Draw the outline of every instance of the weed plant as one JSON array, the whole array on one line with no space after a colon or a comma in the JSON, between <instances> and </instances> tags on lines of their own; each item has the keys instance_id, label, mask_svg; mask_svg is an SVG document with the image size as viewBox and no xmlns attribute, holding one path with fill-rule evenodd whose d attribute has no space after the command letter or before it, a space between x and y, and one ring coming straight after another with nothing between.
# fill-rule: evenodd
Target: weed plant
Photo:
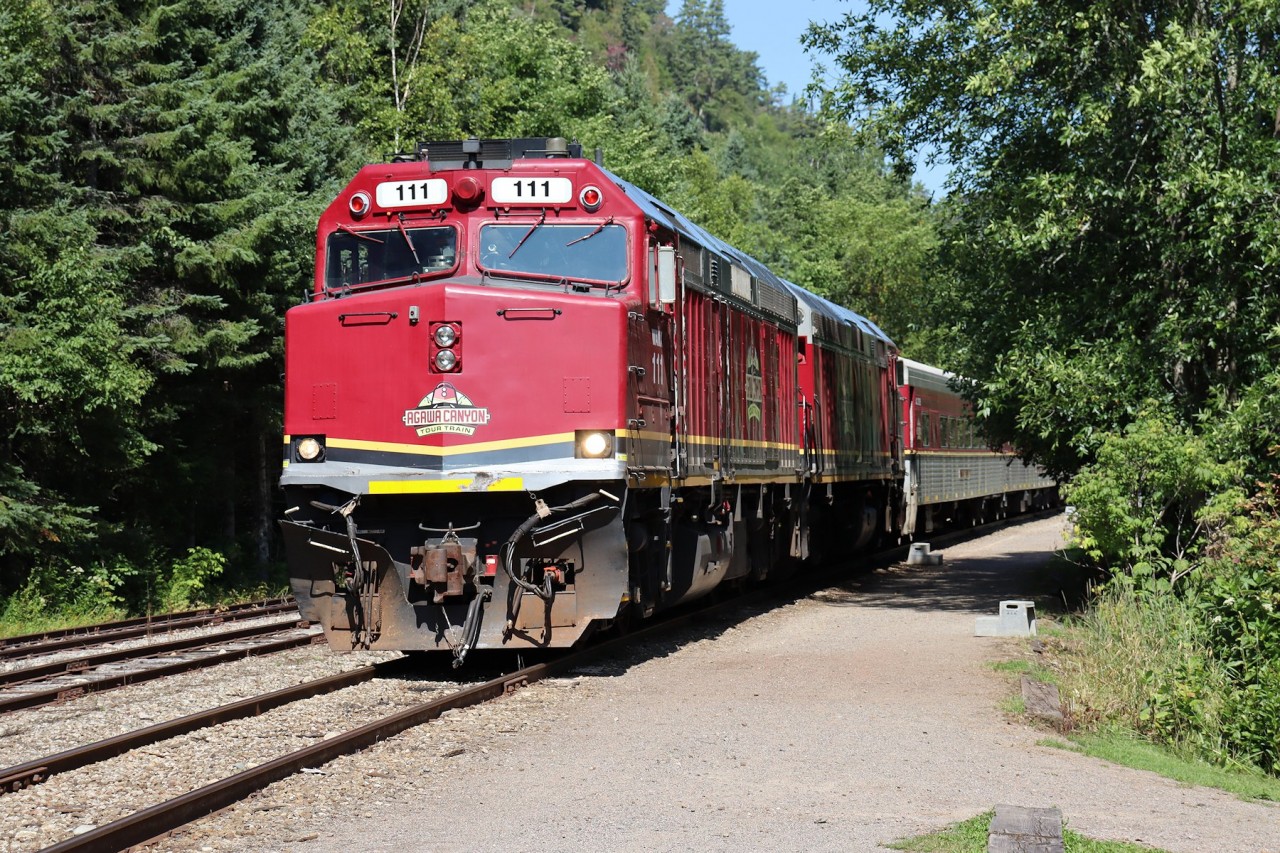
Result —
<instances>
[{"instance_id":1,"label":"weed plant","mask_svg":"<svg viewBox=\"0 0 1280 853\"><path fill-rule=\"evenodd\" d=\"M1223 767L1252 768L1280 776L1280 475L1256 482L1246 491L1237 462L1215 462L1217 444L1176 425L1164 414L1145 412L1123 434L1107 436L1094 464L1083 469L1066 492L1076 506L1077 541L1095 564L1108 568L1111 577L1071 632L1062 685L1076 720L1092 731L1115 727L1135 731L1182 754L1203 758Z\"/></svg>"},{"instance_id":2,"label":"weed plant","mask_svg":"<svg viewBox=\"0 0 1280 853\"><path fill-rule=\"evenodd\" d=\"M1168 696L1176 693L1183 702L1195 702L1207 737L1220 728L1222 689L1229 679L1215 657L1208 632L1194 604L1176 596L1152 596L1139 593L1132 583L1114 582L1101 590L1089 611L1074 622L1069 641L1070 653L1061 660L1060 688L1076 721L1090 728L1111 724L1156 735L1175 747L1190 734L1169 724ZM1188 684L1188 676L1195 674L1197 684Z\"/></svg>"}]
</instances>

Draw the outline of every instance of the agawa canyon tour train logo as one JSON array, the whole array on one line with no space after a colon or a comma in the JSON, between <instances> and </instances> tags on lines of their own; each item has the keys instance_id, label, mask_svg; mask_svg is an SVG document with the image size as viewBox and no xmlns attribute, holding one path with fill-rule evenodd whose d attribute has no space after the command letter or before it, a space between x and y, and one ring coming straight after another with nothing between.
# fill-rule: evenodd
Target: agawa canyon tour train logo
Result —
<instances>
[{"instance_id":1,"label":"agawa canyon tour train logo","mask_svg":"<svg viewBox=\"0 0 1280 853\"><path fill-rule=\"evenodd\" d=\"M491 418L488 408L475 406L472 401L449 383L441 383L418 403L417 407L405 410L403 420L405 426L415 429L418 437L441 433L473 435L478 427L486 425Z\"/></svg>"}]
</instances>

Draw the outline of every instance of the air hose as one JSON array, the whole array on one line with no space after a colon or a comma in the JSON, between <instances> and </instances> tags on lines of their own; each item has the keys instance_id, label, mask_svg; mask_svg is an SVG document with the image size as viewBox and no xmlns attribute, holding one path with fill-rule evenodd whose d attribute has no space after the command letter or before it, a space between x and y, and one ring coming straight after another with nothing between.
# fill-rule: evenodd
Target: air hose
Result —
<instances>
[{"instance_id":1,"label":"air hose","mask_svg":"<svg viewBox=\"0 0 1280 853\"><path fill-rule=\"evenodd\" d=\"M516 547L521 540L528 535L539 522L553 514L574 511L585 507L603 498L608 498L615 502L619 499L601 489L564 505L546 508L542 507L519 526L501 548L501 559L504 570L512 582L522 590L536 595L544 601L549 601L555 596L550 576L545 576L543 585L539 586L524 580L516 575L512 558Z\"/></svg>"},{"instance_id":2,"label":"air hose","mask_svg":"<svg viewBox=\"0 0 1280 853\"><path fill-rule=\"evenodd\" d=\"M483 605L491 596L491 590L484 588L471 600L462 629L462 638L460 643L453 648L454 659L452 666L456 669L461 667L470 649L474 647L478 639L480 627L480 617Z\"/></svg>"}]
</instances>

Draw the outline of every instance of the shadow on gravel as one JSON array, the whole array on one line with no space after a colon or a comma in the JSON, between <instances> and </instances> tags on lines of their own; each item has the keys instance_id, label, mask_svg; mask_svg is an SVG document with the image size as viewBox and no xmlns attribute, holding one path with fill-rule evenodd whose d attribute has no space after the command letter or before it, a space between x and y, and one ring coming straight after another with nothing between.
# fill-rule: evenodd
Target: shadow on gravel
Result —
<instances>
[{"instance_id":1,"label":"shadow on gravel","mask_svg":"<svg viewBox=\"0 0 1280 853\"><path fill-rule=\"evenodd\" d=\"M1036 548L1019 549L1018 539L1010 540L1011 551L990 556L946 559L946 546L934 548L944 553L944 562L935 566L913 566L897 562L811 595L815 601L837 606L882 607L993 615L1002 600L1035 600L1038 611L1047 614L1070 612L1080 609L1086 597L1089 575L1086 570L1069 562L1059 554ZM1003 528L1009 530L1033 522L1023 522Z\"/></svg>"},{"instance_id":2,"label":"shadow on gravel","mask_svg":"<svg viewBox=\"0 0 1280 853\"><path fill-rule=\"evenodd\" d=\"M897 565L816 593L811 597L816 601L837 606L883 607L994 615L1001 600L1033 600L1042 612L1062 612L1071 604L1073 593L1067 589L1068 579L1054 577L1045 569L1044 556L1007 555L977 560L969 559L949 566L929 567Z\"/></svg>"},{"instance_id":3,"label":"shadow on gravel","mask_svg":"<svg viewBox=\"0 0 1280 853\"><path fill-rule=\"evenodd\" d=\"M933 548L944 553L944 562L937 566L914 566L882 560L879 565L867 564L822 572L820 576L807 577L803 572L772 584L764 598L747 595L736 609L703 615L692 624L672 631L668 636L637 640L616 656L575 667L567 676L615 677L625 675L634 665L667 657L692 644L716 638L763 613L806 599L830 606L895 608L994 615L1002 599L1034 599L1040 614L1051 614L1077 609L1083 600L1087 578L1081 569L1037 547L1019 551L1016 536L1009 541L1009 552L988 557L946 558L946 548L989 535L992 531L965 532L934 539ZM456 680L480 680L558 655L554 652L475 654L461 673L452 674ZM1038 519L1010 521L998 530L1014 532ZM432 673L444 676L442 669Z\"/></svg>"}]
</instances>

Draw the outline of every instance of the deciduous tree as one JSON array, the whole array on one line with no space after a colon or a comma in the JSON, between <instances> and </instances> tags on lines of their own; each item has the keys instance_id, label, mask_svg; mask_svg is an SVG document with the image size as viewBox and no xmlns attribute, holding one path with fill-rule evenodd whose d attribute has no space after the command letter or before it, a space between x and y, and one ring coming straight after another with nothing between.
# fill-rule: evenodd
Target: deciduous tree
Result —
<instances>
[{"instance_id":1,"label":"deciduous tree","mask_svg":"<svg viewBox=\"0 0 1280 853\"><path fill-rule=\"evenodd\" d=\"M1266 335L1280 318L1280 300L1273 282L1280 257L1280 163L1276 121L1280 98L1280 6L1261 0L1147 0L1135 3L993 0L872 0L865 11L809 32L808 44L833 55L846 74L838 94L843 114L863 122L868 135L899 159L932 145L954 166L947 254L958 284L939 308L956 319L956 367L982 381L978 395L992 436L1012 440L1055 471L1069 472L1095 451L1101 434L1128 423L1141 399L1160 399L1188 422L1213 402L1237 400L1272 361ZM1059 402L1074 414L1059 419Z\"/></svg>"}]
</instances>

